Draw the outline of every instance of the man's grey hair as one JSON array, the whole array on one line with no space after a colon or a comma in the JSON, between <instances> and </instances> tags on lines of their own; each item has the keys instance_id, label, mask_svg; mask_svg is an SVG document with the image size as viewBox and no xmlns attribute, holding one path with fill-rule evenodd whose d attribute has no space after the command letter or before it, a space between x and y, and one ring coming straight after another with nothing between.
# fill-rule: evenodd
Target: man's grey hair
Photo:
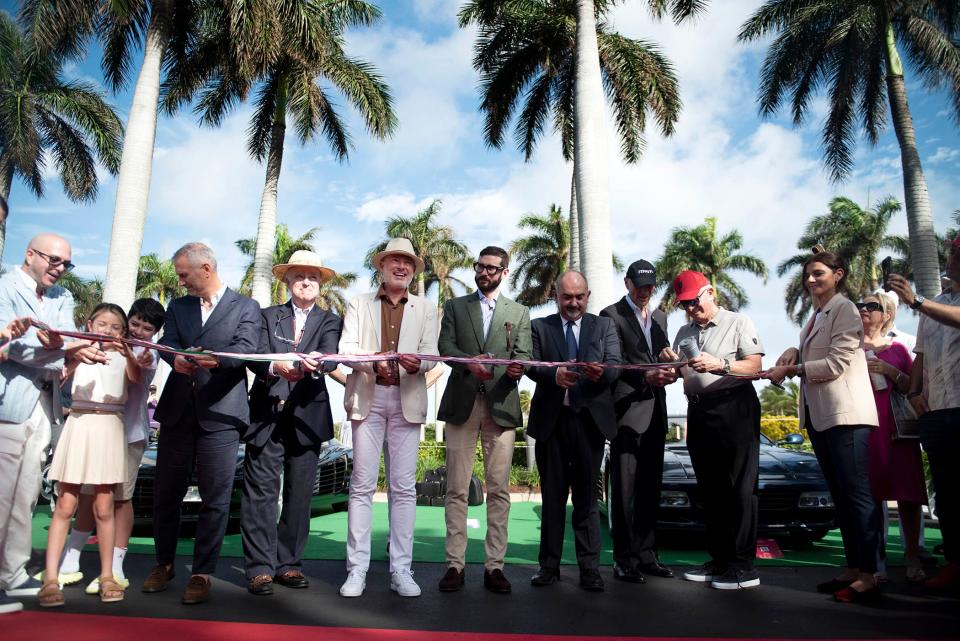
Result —
<instances>
[{"instance_id":1,"label":"man's grey hair","mask_svg":"<svg viewBox=\"0 0 960 641\"><path fill-rule=\"evenodd\" d=\"M191 266L197 266L205 263L210 265L213 271L217 271L217 261L213 250L206 244L199 242L191 242L184 245L175 252L172 258L174 262L181 258L186 258Z\"/></svg>"}]
</instances>

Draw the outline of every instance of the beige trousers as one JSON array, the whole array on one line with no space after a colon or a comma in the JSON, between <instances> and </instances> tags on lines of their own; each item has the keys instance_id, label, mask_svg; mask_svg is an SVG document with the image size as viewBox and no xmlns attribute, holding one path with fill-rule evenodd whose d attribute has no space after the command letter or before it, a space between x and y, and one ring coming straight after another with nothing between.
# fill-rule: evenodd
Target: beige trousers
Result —
<instances>
[{"instance_id":1,"label":"beige trousers","mask_svg":"<svg viewBox=\"0 0 960 641\"><path fill-rule=\"evenodd\" d=\"M446 559L449 566L460 570L464 569L467 540L466 528L468 491L475 457L478 435L481 442L485 474L487 525L485 541L486 570L502 569L507 547L507 527L510 505L509 481L515 440L515 429L501 427L493 421L484 397L478 393L469 419L462 425L447 424L445 430L446 449L447 489L445 502L446 540Z\"/></svg>"}]
</instances>

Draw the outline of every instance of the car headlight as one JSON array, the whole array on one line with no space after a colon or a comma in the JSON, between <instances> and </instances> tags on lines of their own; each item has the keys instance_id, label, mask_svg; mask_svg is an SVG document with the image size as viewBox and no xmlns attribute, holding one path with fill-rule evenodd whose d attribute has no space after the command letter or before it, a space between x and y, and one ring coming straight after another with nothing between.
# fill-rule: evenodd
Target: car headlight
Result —
<instances>
[{"instance_id":1,"label":"car headlight","mask_svg":"<svg viewBox=\"0 0 960 641\"><path fill-rule=\"evenodd\" d=\"M686 492L680 491L662 491L660 498L660 507L675 508L683 508L690 507L690 501Z\"/></svg>"},{"instance_id":2,"label":"car headlight","mask_svg":"<svg viewBox=\"0 0 960 641\"><path fill-rule=\"evenodd\" d=\"M201 502L201 498L198 486L189 486L183 499L183 502L197 503Z\"/></svg>"},{"instance_id":3,"label":"car headlight","mask_svg":"<svg viewBox=\"0 0 960 641\"><path fill-rule=\"evenodd\" d=\"M834 505L830 493L826 491L821 491L817 492L804 492L799 495L798 507L803 508L832 508Z\"/></svg>"}]
</instances>

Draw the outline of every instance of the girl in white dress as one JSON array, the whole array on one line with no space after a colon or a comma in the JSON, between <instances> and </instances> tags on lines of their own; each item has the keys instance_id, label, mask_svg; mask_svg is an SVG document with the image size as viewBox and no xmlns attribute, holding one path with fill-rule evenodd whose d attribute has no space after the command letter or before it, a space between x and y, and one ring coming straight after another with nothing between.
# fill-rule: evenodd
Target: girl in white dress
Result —
<instances>
[{"instance_id":1,"label":"girl in white dress","mask_svg":"<svg viewBox=\"0 0 960 641\"><path fill-rule=\"evenodd\" d=\"M126 473L125 455L126 441L122 415L129 382L139 382L141 375L137 359L128 344L117 341L103 341L98 346L106 355L106 363L88 364L72 362L67 368L73 371L71 411L57 444L48 477L58 482L57 499L48 534L44 585L37 597L42 607L63 606L64 598L58 583L60 559L70 521L76 509L81 485L90 483L95 489L94 510L101 564L100 579L100 597L103 602L121 601L124 595L123 588L113 579L114 515L114 491L116 484L124 482ZM118 338L125 336L127 328L126 315L119 306L103 302L93 310L87 322L87 331Z\"/></svg>"}]
</instances>

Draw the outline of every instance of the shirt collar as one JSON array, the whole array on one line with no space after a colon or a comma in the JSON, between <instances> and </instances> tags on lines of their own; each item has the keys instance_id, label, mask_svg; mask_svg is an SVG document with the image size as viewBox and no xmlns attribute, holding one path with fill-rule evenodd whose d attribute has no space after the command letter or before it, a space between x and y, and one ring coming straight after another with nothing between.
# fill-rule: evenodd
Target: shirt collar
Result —
<instances>
[{"instance_id":1,"label":"shirt collar","mask_svg":"<svg viewBox=\"0 0 960 641\"><path fill-rule=\"evenodd\" d=\"M499 295L499 290L496 291L493 296L488 297L477 288L476 294L481 303L487 304L489 306L495 306Z\"/></svg>"},{"instance_id":2,"label":"shirt collar","mask_svg":"<svg viewBox=\"0 0 960 641\"><path fill-rule=\"evenodd\" d=\"M561 319L563 327L566 328L568 324L572 322L574 326L579 329L581 325L583 319L583 315L578 319L574 321L571 321L561 316Z\"/></svg>"},{"instance_id":3,"label":"shirt collar","mask_svg":"<svg viewBox=\"0 0 960 641\"><path fill-rule=\"evenodd\" d=\"M632 299L628 294L624 298L628 304L635 313L638 313L642 311ZM646 310L648 319L650 316L649 305L644 308Z\"/></svg>"},{"instance_id":4,"label":"shirt collar","mask_svg":"<svg viewBox=\"0 0 960 641\"><path fill-rule=\"evenodd\" d=\"M704 329L711 326L718 326L718 321L722 315L727 313L727 310L719 306L717 313L704 325L702 327ZM691 325L696 328L700 329L701 327L696 321L691 321Z\"/></svg>"},{"instance_id":5,"label":"shirt collar","mask_svg":"<svg viewBox=\"0 0 960 641\"><path fill-rule=\"evenodd\" d=\"M381 284L377 291L376 297L387 302L392 304L391 300L387 293L383 284ZM399 300L400 303L406 303L408 299L408 293L406 290Z\"/></svg>"},{"instance_id":6,"label":"shirt collar","mask_svg":"<svg viewBox=\"0 0 960 641\"><path fill-rule=\"evenodd\" d=\"M222 298L227 288L227 284L221 284L221 286L211 298L210 302L212 307L216 306Z\"/></svg>"},{"instance_id":7,"label":"shirt collar","mask_svg":"<svg viewBox=\"0 0 960 641\"><path fill-rule=\"evenodd\" d=\"M304 309L299 307L293 303L292 298L289 302L295 314L300 315L308 315L316 305L315 303L311 304L308 308Z\"/></svg>"},{"instance_id":8,"label":"shirt collar","mask_svg":"<svg viewBox=\"0 0 960 641\"><path fill-rule=\"evenodd\" d=\"M21 266L15 270L19 273L25 284L30 290L39 296L43 295L39 292L45 292L47 288L44 288L31 277Z\"/></svg>"}]
</instances>

